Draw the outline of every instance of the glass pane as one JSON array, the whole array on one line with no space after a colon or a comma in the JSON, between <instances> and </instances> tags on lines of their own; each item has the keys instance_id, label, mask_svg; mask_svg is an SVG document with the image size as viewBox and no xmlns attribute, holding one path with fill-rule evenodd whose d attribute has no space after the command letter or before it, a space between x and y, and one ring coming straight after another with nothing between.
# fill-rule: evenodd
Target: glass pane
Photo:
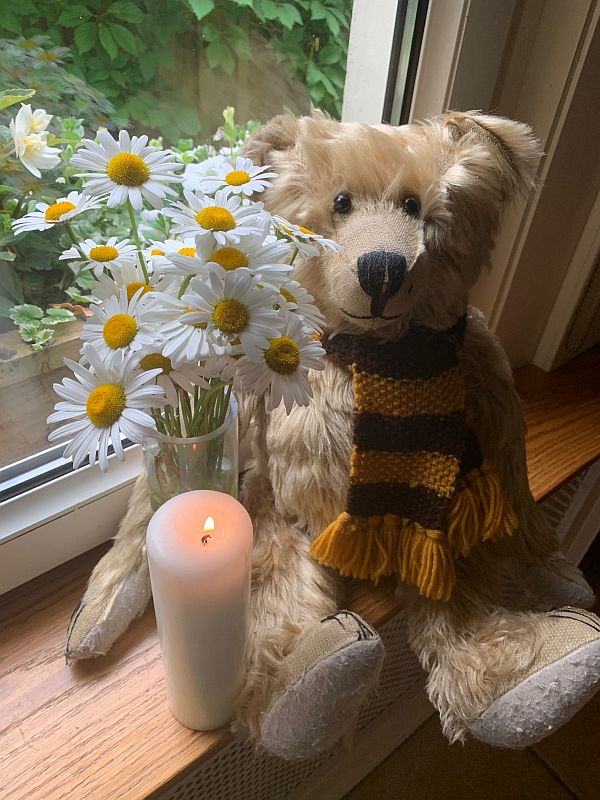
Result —
<instances>
[{"instance_id":1,"label":"glass pane","mask_svg":"<svg viewBox=\"0 0 600 800\"><path fill-rule=\"evenodd\" d=\"M0 20L0 218L0 467L48 448L46 418L56 400L51 386L67 373L61 366L64 356L79 359L79 331L89 312L93 275L91 269L59 255L74 245L65 224L53 224L52 215L69 192L81 186L68 162L84 136L93 137L100 125L114 133L121 128L158 139L188 166L235 147L260 124L279 112L307 113L314 104L338 118L341 113L352 2L345 0L138 0L55 2L20 1L4 8ZM91 212L71 221L74 241L104 243L113 234L124 240L132 235L124 208L114 210L108 227ZM29 230L15 237L11 223L41 205L42 230Z\"/></svg>"}]
</instances>

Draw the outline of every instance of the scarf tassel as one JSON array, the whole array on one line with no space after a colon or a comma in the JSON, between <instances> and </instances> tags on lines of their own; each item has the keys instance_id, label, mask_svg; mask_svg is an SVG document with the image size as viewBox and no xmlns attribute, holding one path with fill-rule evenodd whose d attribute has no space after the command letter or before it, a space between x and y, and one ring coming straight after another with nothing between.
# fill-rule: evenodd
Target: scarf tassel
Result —
<instances>
[{"instance_id":1,"label":"scarf tassel","mask_svg":"<svg viewBox=\"0 0 600 800\"><path fill-rule=\"evenodd\" d=\"M310 547L310 554L323 565L335 568L344 576L372 580L375 584L384 576L396 574L405 582L417 587L422 595L434 600L449 600L456 581L454 559L456 555L466 556L474 546L483 541L496 539L514 532L519 522L505 497L496 474L486 463L466 474L450 506L447 533L425 528L416 522L391 514L380 516L356 517L344 512L320 534Z\"/></svg>"},{"instance_id":2,"label":"scarf tassel","mask_svg":"<svg viewBox=\"0 0 600 800\"><path fill-rule=\"evenodd\" d=\"M517 517L505 497L497 475L488 464L484 463L481 467L471 470L461 481L449 510L447 531L449 544L454 553L466 557L473 547L483 541L494 540L513 533L518 524Z\"/></svg>"},{"instance_id":3,"label":"scarf tassel","mask_svg":"<svg viewBox=\"0 0 600 800\"><path fill-rule=\"evenodd\" d=\"M355 578L372 580L375 584L384 576L398 574L402 580L417 587L420 593L432 599L449 600L456 580L452 551L442 539L444 534L439 531L429 530L412 521L393 515L366 517L354 517L344 512L311 544L310 553L320 563L337 569L341 575L350 575Z\"/></svg>"}]
</instances>

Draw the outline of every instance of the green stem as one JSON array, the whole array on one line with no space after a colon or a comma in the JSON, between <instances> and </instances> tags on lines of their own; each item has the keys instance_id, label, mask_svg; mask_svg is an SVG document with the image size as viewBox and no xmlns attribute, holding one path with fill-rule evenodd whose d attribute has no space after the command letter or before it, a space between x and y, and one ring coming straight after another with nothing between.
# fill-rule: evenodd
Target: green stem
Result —
<instances>
[{"instance_id":1,"label":"green stem","mask_svg":"<svg viewBox=\"0 0 600 800\"><path fill-rule=\"evenodd\" d=\"M293 264L298 253L299 252L298 247L294 247L290 261L290 265L292 265Z\"/></svg>"},{"instance_id":2,"label":"green stem","mask_svg":"<svg viewBox=\"0 0 600 800\"><path fill-rule=\"evenodd\" d=\"M178 297L181 298L187 289L190 283L193 276L193 274L188 274L183 280L181 286L179 290Z\"/></svg>"},{"instance_id":3,"label":"green stem","mask_svg":"<svg viewBox=\"0 0 600 800\"><path fill-rule=\"evenodd\" d=\"M71 225L67 222L65 222L64 225L65 230L71 240L79 250L79 241L75 235Z\"/></svg>"},{"instance_id":4,"label":"green stem","mask_svg":"<svg viewBox=\"0 0 600 800\"><path fill-rule=\"evenodd\" d=\"M127 200L127 205L132 232L138 252L138 257L146 283L149 283L149 276L142 251L142 245L138 230L137 222L135 218L134 210L130 200Z\"/></svg>"}]
</instances>

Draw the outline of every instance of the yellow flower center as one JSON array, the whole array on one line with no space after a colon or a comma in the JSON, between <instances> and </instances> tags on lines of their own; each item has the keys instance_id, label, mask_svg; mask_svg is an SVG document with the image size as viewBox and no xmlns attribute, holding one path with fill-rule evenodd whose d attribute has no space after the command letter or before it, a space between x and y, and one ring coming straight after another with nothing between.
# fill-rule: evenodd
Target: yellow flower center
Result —
<instances>
[{"instance_id":1,"label":"yellow flower center","mask_svg":"<svg viewBox=\"0 0 600 800\"><path fill-rule=\"evenodd\" d=\"M101 262L106 262L111 261L118 257L119 253L117 249L111 246L99 245L101 246L96 246L90 249L89 254L89 258L94 261Z\"/></svg>"},{"instance_id":2,"label":"yellow flower center","mask_svg":"<svg viewBox=\"0 0 600 800\"><path fill-rule=\"evenodd\" d=\"M24 136L22 140L25 149L24 154L32 155L42 153L46 146L44 138L37 133L31 133Z\"/></svg>"},{"instance_id":3,"label":"yellow flower center","mask_svg":"<svg viewBox=\"0 0 600 800\"><path fill-rule=\"evenodd\" d=\"M302 226L298 226L298 229L304 234L313 236L318 235L313 231Z\"/></svg>"},{"instance_id":4,"label":"yellow flower center","mask_svg":"<svg viewBox=\"0 0 600 800\"><path fill-rule=\"evenodd\" d=\"M142 289L140 296L142 296L149 292L154 291L152 286L148 284L140 282L133 282L126 285L127 298L129 303L133 297L138 290Z\"/></svg>"},{"instance_id":5,"label":"yellow flower center","mask_svg":"<svg viewBox=\"0 0 600 800\"><path fill-rule=\"evenodd\" d=\"M150 370L158 368L162 368L163 374L168 374L172 369L172 363L170 359L158 353L145 355L140 361L140 365L143 370Z\"/></svg>"},{"instance_id":6,"label":"yellow flower center","mask_svg":"<svg viewBox=\"0 0 600 800\"><path fill-rule=\"evenodd\" d=\"M192 247L184 247L176 251L179 253L178 254L186 256L191 257L195 256L196 252L196 249Z\"/></svg>"},{"instance_id":7,"label":"yellow flower center","mask_svg":"<svg viewBox=\"0 0 600 800\"><path fill-rule=\"evenodd\" d=\"M125 152L119 153L111 158L106 169L108 177L118 185L122 185L136 187L141 185L147 181L151 175L148 167L140 157L132 153Z\"/></svg>"},{"instance_id":8,"label":"yellow flower center","mask_svg":"<svg viewBox=\"0 0 600 800\"><path fill-rule=\"evenodd\" d=\"M228 231L236 227L236 223L235 219L229 210L225 208L217 206L207 206L196 214L196 220L201 227L207 230Z\"/></svg>"},{"instance_id":9,"label":"yellow flower center","mask_svg":"<svg viewBox=\"0 0 600 800\"><path fill-rule=\"evenodd\" d=\"M287 302L297 303L297 300L295 296L285 288L281 288L280 293L284 298Z\"/></svg>"},{"instance_id":10,"label":"yellow flower center","mask_svg":"<svg viewBox=\"0 0 600 800\"><path fill-rule=\"evenodd\" d=\"M37 55L38 60L45 62L54 62L58 60L57 54L51 51L46 51L48 52L43 52Z\"/></svg>"},{"instance_id":11,"label":"yellow flower center","mask_svg":"<svg viewBox=\"0 0 600 800\"><path fill-rule=\"evenodd\" d=\"M49 205L45 212L45 222L54 222L59 221L60 216L69 212L76 208L75 204L67 201L62 201Z\"/></svg>"},{"instance_id":12,"label":"yellow flower center","mask_svg":"<svg viewBox=\"0 0 600 800\"><path fill-rule=\"evenodd\" d=\"M126 314L115 314L106 321L103 328L103 337L105 342L111 349L115 349L125 347L131 343L137 332L138 328L136 320L133 316Z\"/></svg>"},{"instance_id":13,"label":"yellow flower center","mask_svg":"<svg viewBox=\"0 0 600 800\"><path fill-rule=\"evenodd\" d=\"M290 375L295 373L300 363L300 351L299 347L295 341L288 337L283 336L276 338L270 339L269 347L264 354L264 358L267 365L272 371L282 375Z\"/></svg>"},{"instance_id":14,"label":"yellow flower center","mask_svg":"<svg viewBox=\"0 0 600 800\"><path fill-rule=\"evenodd\" d=\"M218 264L223 268L228 271L234 270L241 267L248 267L249 262L245 254L239 249L232 247L223 247L216 250L212 255L209 260Z\"/></svg>"},{"instance_id":15,"label":"yellow flower center","mask_svg":"<svg viewBox=\"0 0 600 800\"><path fill-rule=\"evenodd\" d=\"M240 301L235 299L222 299L215 307L213 314L214 321L217 327L224 333L232 335L238 334L245 329L250 320L250 313L246 305Z\"/></svg>"},{"instance_id":16,"label":"yellow flower center","mask_svg":"<svg viewBox=\"0 0 600 800\"><path fill-rule=\"evenodd\" d=\"M251 178L248 172L241 170L237 171L232 171L226 175L225 180L228 185L234 186L238 186L243 185L249 182Z\"/></svg>"},{"instance_id":17,"label":"yellow flower center","mask_svg":"<svg viewBox=\"0 0 600 800\"><path fill-rule=\"evenodd\" d=\"M161 250L157 248L153 248L155 249L152 249L150 255L155 256L165 256L165 251Z\"/></svg>"},{"instance_id":18,"label":"yellow flower center","mask_svg":"<svg viewBox=\"0 0 600 800\"><path fill-rule=\"evenodd\" d=\"M88 398L86 404L86 413L93 425L99 428L108 428L118 420L126 407L126 396L122 387L115 384L104 384L93 389Z\"/></svg>"}]
</instances>

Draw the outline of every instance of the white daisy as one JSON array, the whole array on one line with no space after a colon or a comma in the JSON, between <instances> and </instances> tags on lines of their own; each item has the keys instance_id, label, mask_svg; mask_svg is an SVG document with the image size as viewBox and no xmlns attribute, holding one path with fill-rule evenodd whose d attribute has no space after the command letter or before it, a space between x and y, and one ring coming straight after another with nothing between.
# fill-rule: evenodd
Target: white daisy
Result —
<instances>
[{"instance_id":1,"label":"white daisy","mask_svg":"<svg viewBox=\"0 0 600 800\"><path fill-rule=\"evenodd\" d=\"M36 109L33 113L30 105L21 104L21 108L14 119L10 121L9 127L13 140L16 154L26 169L36 177L41 178L41 170L47 170L52 169L60 164L60 149L51 147L47 143L47 127L53 116L48 114L42 109Z\"/></svg>"},{"instance_id":2,"label":"white daisy","mask_svg":"<svg viewBox=\"0 0 600 800\"><path fill-rule=\"evenodd\" d=\"M121 288L125 288L128 300L131 301L136 292L141 291L140 297L143 297L145 302L151 302L159 293L158 302L162 299L164 293L176 297L179 286L179 282L171 277L166 276L156 272L150 272L147 282L140 264L136 262L129 262L117 269L113 270L112 275L103 274L95 281L90 290L92 295L99 300L103 301L113 296L120 295Z\"/></svg>"},{"instance_id":3,"label":"white daisy","mask_svg":"<svg viewBox=\"0 0 600 800\"><path fill-rule=\"evenodd\" d=\"M226 162L219 168L216 175L200 178L199 183L200 190L209 194L220 189L224 189L231 194L242 194L246 196L250 196L255 193L261 193L272 185L269 179L277 177L277 173L266 171L270 169L267 165L262 167L255 166L251 160L242 156L237 156L234 167Z\"/></svg>"},{"instance_id":4,"label":"white daisy","mask_svg":"<svg viewBox=\"0 0 600 800\"><path fill-rule=\"evenodd\" d=\"M200 184L203 179L209 176L214 177L221 174L224 169L233 169L230 160L221 154L206 158L203 162L188 164L185 167L183 177L183 188L192 191L200 189Z\"/></svg>"},{"instance_id":5,"label":"white daisy","mask_svg":"<svg viewBox=\"0 0 600 800\"><path fill-rule=\"evenodd\" d=\"M176 196L176 191L164 184L181 182L181 177L174 175L174 171L181 168L181 164L175 161L171 153L147 145L148 136L130 137L127 131L120 130L118 142L105 130L100 130L97 135L98 143L88 139L84 139L85 145L71 159L71 165L88 170L77 175L86 179L84 188L94 196L108 196L108 207L117 207L129 200L134 208L142 209L144 197L154 208L159 208L165 195Z\"/></svg>"},{"instance_id":6,"label":"white daisy","mask_svg":"<svg viewBox=\"0 0 600 800\"><path fill-rule=\"evenodd\" d=\"M308 405L312 392L308 377L308 369L323 369L325 352L320 343L304 330L301 321L290 316L281 335L271 338L267 347L262 350L259 359L253 359L248 356L242 357L237 364L237 382L242 390L261 395L268 391L267 410L273 410L283 401L288 415L292 409L294 402L301 406Z\"/></svg>"},{"instance_id":7,"label":"white daisy","mask_svg":"<svg viewBox=\"0 0 600 800\"><path fill-rule=\"evenodd\" d=\"M98 280L106 268L112 270L120 268L135 261L137 257L137 250L135 245L130 245L128 239L117 241L117 237L110 237L105 244L99 244L90 238L66 250L59 256L59 260L77 261L81 263L82 268L93 270L95 276Z\"/></svg>"},{"instance_id":8,"label":"white daisy","mask_svg":"<svg viewBox=\"0 0 600 800\"><path fill-rule=\"evenodd\" d=\"M65 364L74 372L76 380L65 378L61 384L55 384L54 389L63 400L55 405L55 411L47 418L50 423L74 420L51 432L48 438L50 442L66 439L71 439L64 452L66 458L73 457L73 466L78 467L88 455L92 466L97 459L103 472L108 468L108 446L111 441L116 455L122 461L124 457L121 434L135 442L140 442L156 427L152 417L143 409L161 407L166 402L162 388L150 383L160 373L159 369L140 372L137 368L138 359L132 354L107 366L91 347L87 355L91 369L69 359L65 359Z\"/></svg>"},{"instance_id":9,"label":"white daisy","mask_svg":"<svg viewBox=\"0 0 600 800\"><path fill-rule=\"evenodd\" d=\"M259 233L263 228L264 223L263 204L257 203L243 205L239 197L230 195L224 190L218 191L214 198L184 190L184 195L188 205L177 201L172 207L165 210L165 215L173 219L174 225L173 232L187 234L202 238L212 239L222 247L229 243L238 243L241 237L253 233Z\"/></svg>"},{"instance_id":10,"label":"white daisy","mask_svg":"<svg viewBox=\"0 0 600 800\"><path fill-rule=\"evenodd\" d=\"M300 319L309 327L321 333L325 321L323 316L314 303L314 298L298 281L289 281L284 285L279 287L279 292L284 301L283 304L284 309Z\"/></svg>"},{"instance_id":11,"label":"white daisy","mask_svg":"<svg viewBox=\"0 0 600 800\"><path fill-rule=\"evenodd\" d=\"M198 305L199 299L194 292L185 292L181 299L175 300L171 303L172 319L161 326L159 330L159 334L165 342L162 351L163 356L170 358L174 366L178 368L186 362L193 364L205 359L211 354L207 338L207 324L197 320L196 313L205 309Z\"/></svg>"},{"instance_id":12,"label":"white daisy","mask_svg":"<svg viewBox=\"0 0 600 800\"><path fill-rule=\"evenodd\" d=\"M161 371L156 377L156 382L164 391L168 404L174 407L178 407L179 401L177 389L180 388L190 395L194 393L194 388L198 386L206 389L210 386L195 363L183 363L176 367L169 357L165 356L161 350L156 351L145 353L139 363L140 369L149 370L160 369Z\"/></svg>"},{"instance_id":13,"label":"white daisy","mask_svg":"<svg viewBox=\"0 0 600 800\"><path fill-rule=\"evenodd\" d=\"M235 270L220 274L211 270L208 274L208 281L197 278L192 280L190 288L198 299L199 311L190 314L189 320L208 324L208 341L228 351L239 342L244 352L254 358L259 358L261 348L266 347L269 339L279 334L284 324L275 307L277 295L271 287L260 285L258 276L254 276L245 270Z\"/></svg>"},{"instance_id":14,"label":"white daisy","mask_svg":"<svg viewBox=\"0 0 600 800\"><path fill-rule=\"evenodd\" d=\"M273 215L272 220L275 228L287 238L295 246L302 257L306 259L310 258L319 254L319 249L316 245L338 252L343 248L333 240L327 238L311 230L293 223L278 215Z\"/></svg>"},{"instance_id":15,"label":"white daisy","mask_svg":"<svg viewBox=\"0 0 600 800\"><path fill-rule=\"evenodd\" d=\"M117 353L135 351L145 346L154 347L159 338L156 332L157 325L162 319L160 312L153 306L144 302L142 298L143 289L138 289L129 301L127 295L127 289L122 287L118 296L112 296L106 299L103 306L92 304L91 308L93 316L86 322L80 335L81 339L91 345L99 354L104 361L108 361ZM89 349L84 346L81 353Z\"/></svg>"},{"instance_id":16,"label":"white daisy","mask_svg":"<svg viewBox=\"0 0 600 800\"><path fill-rule=\"evenodd\" d=\"M12 222L12 227L16 235L33 230L45 230L66 222L86 211L100 207L101 203L90 196L73 191L65 197L59 198L54 204L40 203L36 204L36 210Z\"/></svg>"},{"instance_id":17,"label":"white daisy","mask_svg":"<svg viewBox=\"0 0 600 800\"><path fill-rule=\"evenodd\" d=\"M260 275L263 283L274 287L278 287L289 280L289 275L293 268L289 263L281 263L290 258L291 248L287 242L279 241L266 241L266 233L264 229L261 233L256 233L243 237L237 245L218 246L209 240L198 238L197 243L198 260L216 269L223 277L226 272L246 267L253 275Z\"/></svg>"},{"instance_id":18,"label":"white daisy","mask_svg":"<svg viewBox=\"0 0 600 800\"><path fill-rule=\"evenodd\" d=\"M166 240L162 242L155 242L149 250L150 256L157 268L164 273L174 273L178 275L197 274L200 267L205 266L198 261L196 243L193 237L187 237L182 240Z\"/></svg>"}]
</instances>

